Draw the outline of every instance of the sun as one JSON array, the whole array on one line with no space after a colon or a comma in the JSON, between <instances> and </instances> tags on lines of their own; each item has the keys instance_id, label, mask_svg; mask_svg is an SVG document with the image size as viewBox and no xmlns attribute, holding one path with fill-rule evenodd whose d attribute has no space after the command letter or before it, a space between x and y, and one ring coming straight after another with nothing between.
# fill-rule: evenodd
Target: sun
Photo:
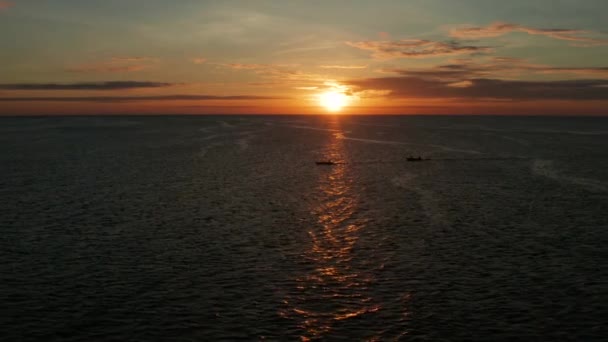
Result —
<instances>
[{"instance_id":1,"label":"sun","mask_svg":"<svg viewBox=\"0 0 608 342\"><path fill-rule=\"evenodd\" d=\"M342 110L348 104L349 100L348 96L342 92L334 91L327 91L319 95L319 104L327 110L331 112L338 112Z\"/></svg>"}]
</instances>

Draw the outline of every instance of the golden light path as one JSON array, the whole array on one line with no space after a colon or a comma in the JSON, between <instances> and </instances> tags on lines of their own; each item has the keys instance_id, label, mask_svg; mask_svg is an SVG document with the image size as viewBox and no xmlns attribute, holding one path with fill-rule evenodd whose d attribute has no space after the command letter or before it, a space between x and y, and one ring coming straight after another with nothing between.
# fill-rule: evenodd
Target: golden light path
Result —
<instances>
[{"instance_id":1,"label":"golden light path","mask_svg":"<svg viewBox=\"0 0 608 342\"><path fill-rule=\"evenodd\" d=\"M368 227L369 219L360 215L361 200L356 184L356 178L347 162L350 158L339 133L334 133L322 151L323 157L340 163L329 168L320 169L315 203L310 203L310 214L316 218L316 224L309 229L310 245L302 252L301 257L309 266L308 270L295 277L296 289L284 299L285 308L280 313L281 317L296 320L302 341L320 340L333 335L337 336L357 328L362 316L378 316L383 308L374 297L372 288L377 280L375 275L384 265L369 266L376 263L365 261L362 265L360 257L356 255L355 249L363 231ZM334 124L335 130L341 130L338 124Z\"/></svg>"}]
</instances>

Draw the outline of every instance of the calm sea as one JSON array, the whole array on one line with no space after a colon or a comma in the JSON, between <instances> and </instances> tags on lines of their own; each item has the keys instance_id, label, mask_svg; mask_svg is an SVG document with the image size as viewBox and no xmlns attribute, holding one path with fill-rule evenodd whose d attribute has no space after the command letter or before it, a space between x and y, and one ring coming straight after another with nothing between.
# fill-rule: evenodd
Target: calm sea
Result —
<instances>
[{"instance_id":1,"label":"calm sea","mask_svg":"<svg viewBox=\"0 0 608 342\"><path fill-rule=\"evenodd\" d=\"M211 116L207 117L126 117L0 118L0 341L207 341L240 340L494 341L503 340L600 341L608 336L608 118L472 117ZM407 162L405 157L421 155L429 161ZM333 160L337 165L315 165L320 160Z\"/></svg>"}]
</instances>

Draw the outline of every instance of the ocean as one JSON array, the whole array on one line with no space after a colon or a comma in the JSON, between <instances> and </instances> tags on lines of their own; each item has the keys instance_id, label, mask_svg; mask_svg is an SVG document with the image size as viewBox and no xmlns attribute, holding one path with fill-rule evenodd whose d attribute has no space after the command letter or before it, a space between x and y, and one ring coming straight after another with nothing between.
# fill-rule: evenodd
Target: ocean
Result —
<instances>
[{"instance_id":1,"label":"ocean","mask_svg":"<svg viewBox=\"0 0 608 342\"><path fill-rule=\"evenodd\" d=\"M310 340L379 341L495 341L506 340L601 341L608 333L608 118L570 117L331 116L63 117L0 118L0 341L306 341ZM407 162L408 155L431 160ZM321 160L332 160L336 165L315 165Z\"/></svg>"}]
</instances>

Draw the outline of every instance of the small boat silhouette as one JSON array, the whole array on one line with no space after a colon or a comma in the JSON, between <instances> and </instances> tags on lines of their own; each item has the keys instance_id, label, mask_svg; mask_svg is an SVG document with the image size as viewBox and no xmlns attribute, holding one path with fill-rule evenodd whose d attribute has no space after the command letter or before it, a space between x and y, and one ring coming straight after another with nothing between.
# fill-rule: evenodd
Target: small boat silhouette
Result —
<instances>
[{"instance_id":1,"label":"small boat silhouette","mask_svg":"<svg viewBox=\"0 0 608 342\"><path fill-rule=\"evenodd\" d=\"M336 163L330 160L325 160L327 161L316 161L316 165L336 165Z\"/></svg>"},{"instance_id":2,"label":"small boat silhouette","mask_svg":"<svg viewBox=\"0 0 608 342\"><path fill-rule=\"evenodd\" d=\"M420 156L416 157L411 156L406 158L406 160L409 162L414 162L427 161L431 159L425 159Z\"/></svg>"}]
</instances>

